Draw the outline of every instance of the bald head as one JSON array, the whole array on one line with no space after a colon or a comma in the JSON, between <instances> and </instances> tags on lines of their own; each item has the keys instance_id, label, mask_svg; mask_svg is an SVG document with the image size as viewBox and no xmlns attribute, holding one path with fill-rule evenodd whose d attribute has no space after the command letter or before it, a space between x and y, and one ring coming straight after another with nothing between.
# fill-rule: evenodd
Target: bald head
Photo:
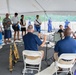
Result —
<instances>
[{"instance_id":1,"label":"bald head","mask_svg":"<svg viewBox=\"0 0 76 75\"><path fill-rule=\"evenodd\" d=\"M70 36L72 32L70 28L68 28L70 27L66 28L64 32L64 36Z\"/></svg>"},{"instance_id":2,"label":"bald head","mask_svg":"<svg viewBox=\"0 0 76 75\"><path fill-rule=\"evenodd\" d=\"M33 26L31 25L29 25L27 29L29 33L30 32L33 32Z\"/></svg>"}]
</instances>

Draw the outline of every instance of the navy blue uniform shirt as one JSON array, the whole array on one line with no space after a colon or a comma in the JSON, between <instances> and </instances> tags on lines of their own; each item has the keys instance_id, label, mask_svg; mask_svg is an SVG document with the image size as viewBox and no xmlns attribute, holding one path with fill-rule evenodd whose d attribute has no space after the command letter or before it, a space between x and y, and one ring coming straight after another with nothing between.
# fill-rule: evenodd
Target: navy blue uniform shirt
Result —
<instances>
[{"instance_id":1,"label":"navy blue uniform shirt","mask_svg":"<svg viewBox=\"0 0 76 75\"><path fill-rule=\"evenodd\" d=\"M25 50L33 50L38 51L38 44L39 46L43 43L42 42L38 37L38 36L30 32L27 33L27 34L23 36L23 38Z\"/></svg>"},{"instance_id":2,"label":"navy blue uniform shirt","mask_svg":"<svg viewBox=\"0 0 76 75\"><path fill-rule=\"evenodd\" d=\"M57 51L58 55L59 56L63 53L76 53L76 40L69 36L65 37L64 39L57 42L54 49L56 53Z\"/></svg>"}]
</instances>

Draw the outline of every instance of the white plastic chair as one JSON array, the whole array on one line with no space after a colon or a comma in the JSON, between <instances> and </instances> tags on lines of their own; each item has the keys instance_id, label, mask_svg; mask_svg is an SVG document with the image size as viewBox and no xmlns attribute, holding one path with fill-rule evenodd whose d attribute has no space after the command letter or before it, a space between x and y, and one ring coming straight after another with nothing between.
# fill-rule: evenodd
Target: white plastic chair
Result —
<instances>
[{"instance_id":1,"label":"white plastic chair","mask_svg":"<svg viewBox=\"0 0 76 75\"><path fill-rule=\"evenodd\" d=\"M0 49L4 46L0 45Z\"/></svg>"},{"instance_id":2,"label":"white plastic chair","mask_svg":"<svg viewBox=\"0 0 76 75\"><path fill-rule=\"evenodd\" d=\"M68 69L65 71L65 70L61 72L68 72L72 73L70 74L73 75L72 72L72 67L74 66L75 62L76 55L75 54L63 53L65 54L61 54L59 58L58 57L58 61L54 64L56 64L56 75L57 75L58 69L59 67L63 69ZM60 71L59 70L59 72L60 72Z\"/></svg>"},{"instance_id":3,"label":"white plastic chair","mask_svg":"<svg viewBox=\"0 0 76 75\"><path fill-rule=\"evenodd\" d=\"M40 51L35 51L25 50L21 53L23 53L23 57L24 63L23 75L28 71L26 70L37 70L39 72L41 68L41 64L42 56L42 52ZM29 66L26 65L29 64ZM39 66L34 66L37 65Z\"/></svg>"},{"instance_id":4,"label":"white plastic chair","mask_svg":"<svg viewBox=\"0 0 76 75\"><path fill-rule=\"evenodd\" d=\"M54 33L54 42L56 42L60 40L61 40L60 33Z\"/></svg>"}]
</instances>

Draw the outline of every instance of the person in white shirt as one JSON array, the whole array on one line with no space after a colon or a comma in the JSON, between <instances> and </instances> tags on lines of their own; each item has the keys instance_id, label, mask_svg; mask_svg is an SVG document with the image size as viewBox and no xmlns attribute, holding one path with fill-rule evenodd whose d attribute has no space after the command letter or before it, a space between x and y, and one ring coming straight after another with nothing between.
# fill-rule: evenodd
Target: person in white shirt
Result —
<instances>
[{"instance_id":1,"label":"person in white shirt","mask_svg":"<svg viewBox=\"0 0 76 75\"><path fill-rule=\"evenodd\" d=\"M24 19L24 15L21 15L20 23L21 25L22 36L26 34L26 21Z\"/></svg>"},{"instance_id":2,"label":"person in white shirt","mask_svg":"<svg viewBox=\"0 0 76 75\"><path fill-rule=\"evenodd\" d=\"M39 15L36 15L36 20L35 18L34 25L36 30L39 34L38 33L39 39L40 37L41 33L40 35L41 31L41 22L39 18Z\"/></svg>"},{"instance_id":3,"label":"person in white shirt","mask_svg":"<svg viewBox=\"0 0 76 75\"><path fill-rule=\"evenodd\" d=\"M16 36L17 34L17 39L20 40L19 37L19 32L20 28L19 30L19 24L18 13L15 13L11 20L12 22L12 27L14 30L14 41L16 40Z\"/></svg>"}]
</instances>

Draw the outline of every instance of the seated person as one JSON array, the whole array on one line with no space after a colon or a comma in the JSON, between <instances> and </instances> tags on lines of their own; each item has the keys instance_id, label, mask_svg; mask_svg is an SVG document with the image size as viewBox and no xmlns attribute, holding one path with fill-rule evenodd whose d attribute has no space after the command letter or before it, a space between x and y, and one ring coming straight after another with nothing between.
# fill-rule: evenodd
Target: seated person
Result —
<instances>
[{"instance_id":1,"label":"seated person","mask_svg":"<svg viewBox=\"0 0 76 75\"><path fill-rule=\"evenodd\" d=\"M33 30L34 32L33 27L32 25L29 25L27 29L28 34L27 32L27 34L23 36L23 38L25 50L31 50L38 51L38 46L39 46L43 47L46 41L46 36L44 36L44 38L43 42L41 41L37 35L33 34ZM42 50L43 54L45 53L43 52Z\"/></svg>"},{"instance_id":2,"label":"seated person","mask_svg":"<svg viewBox=\"0 0 76 75\"><path fill-rule=\"evenodd\" d=\"M63 53L76 53L76 40L74 39L70 36L72 32L70 28L66 28L68 29L65 29L64 34L65 38L57 42L54 49L55 53L54 51L54 56L56 53L56 57L58 57Z\"/></svg>"}]
</instances>

